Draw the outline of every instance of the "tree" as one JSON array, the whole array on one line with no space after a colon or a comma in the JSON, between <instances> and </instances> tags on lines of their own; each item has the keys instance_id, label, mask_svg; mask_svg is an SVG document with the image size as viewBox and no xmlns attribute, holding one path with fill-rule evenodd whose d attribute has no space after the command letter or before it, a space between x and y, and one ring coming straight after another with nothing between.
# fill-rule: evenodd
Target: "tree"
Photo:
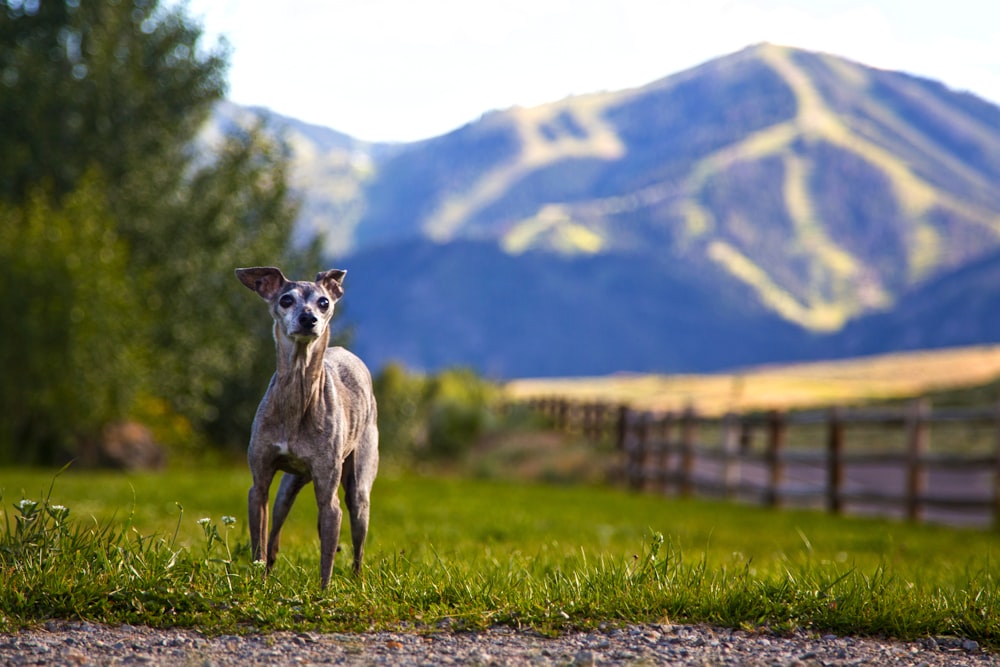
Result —
<instances>
[{"instance_id":1,"label":"tree","mask_svg":"<svg viewBox=\"0 0 1000 667\"><path fill-rule=\"evenodd\" d=\"M155 295L154 344L162 352L158 360L158 377L173 406L192 420L218 444L245 444L256 407L275 365L270 319L234 277L234 267L279 264L291 275L300 275L308 266L314 273L318 258L314 249L296 252L287 247L298 206L289 199L286 174L287 164L283 146L258 127L231 135L217 151L214 160L197 171L182 187L182 196L168 203L161 217L173 221L169 226L152 226L134 255L134 265L156 267L148 273L148 290Z\"/></svg>"},{"instance_id":2,"label":"tree","mask_svg":"<svg viewBox=\"0 0 1000 667\"><path fill-rule=\"evenodd\" d=\"M0 303L4 303L4 343L0 348L0 367L3 375L0 390L0 459L31 463L47 462L74 449L79 438L95 438L103 424L123 416L149 381L142 342L147 322L126 274L127 256L124 244L113 231L100 179L93 175L82 180L77 190L68 195L59 209L53 209L46 194L36 188L21 208L0 208L0 263L4 268L0 285Z\"/></svg>"},{"instance_id":3,"label":"tree","mask_svg":"<svg viewBox=\"0 0 1000 667\"><path fill-rule=\"evenodd\" d=\"M224 96L228 52L224 44L207 51L200 47L201 30L186 18L181 7L163 10L157 0L33 1L7 0L0 5L7 9L0 17L0 120L5 159L0 162L0 198L17 203L39 182L48 181L50 191L59 197L75 189L77 181L90 169L97 166L107 178L113 208L119 213L126 202L140 203L149 197L151 186L159 196L170 191L179 175L175 169L161 169L168 160L173 168L190 160L191 140L208 117L214 104Z\"/></svg>"},{"instance_id":4,"label":"tree","mask_svg":"<svg viewBox=\"0 0 1000 667\"><path fill-rule=\"evenodd\" d=\"M27 374L41 393L29 401L12 387L0 391L0 413L17 413L15 421L0 421L0 457L19 450L49 453L93 434L102 422L128 415L183 424L176 437L229 443L243 440L273 362L266 317L246 304L232 270L238 265L279 263L292 270L316 255L288 248L296 207L287 187L287 151L266 127L236 128L217 144L209 146L199 134L225 92L226 44L204 47L200 27L190 21L183 7L163 8L157 0L0 1L0 212L3 217L3 259L11 262L0 293L29 309L20 313L6 306L0 315L2 330L18 329L18 350L0 355L0 375ZM59 314L96 298L83 320L61 320L65 342L54 333ZM74 341L91 341L86 353ZM56 368L74 368L73 379Z\"/></svg>"}]
</instances>

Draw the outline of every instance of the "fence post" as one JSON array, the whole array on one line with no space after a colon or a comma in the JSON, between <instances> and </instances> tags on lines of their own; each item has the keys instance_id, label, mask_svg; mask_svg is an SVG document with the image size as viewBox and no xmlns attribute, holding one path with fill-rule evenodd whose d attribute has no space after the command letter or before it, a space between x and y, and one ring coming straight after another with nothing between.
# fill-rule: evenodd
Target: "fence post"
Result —
<instances>
[{"instance_id":1,"label":"fence post","mask_svg":"<svg viewBox=\"0 0 1000 667\"><path fill-rule=\"evenodd\" d=\"M619 451L625 451L626 440L628 427L628 423L630 408L625 404L621 404L617 410L617 422L615 425L615 430L616 446Z\"/></svg>"},{"instance_id":2,"label":"fence post","mask_svg":"<svg viewBox=\"0 0 1000 667\"><path fill-rule=\"evenodd\" d=\"M636 432L636 465L633 473L632 484L633 489L638 490L643 490L646 486L648 465L650 456L649 439L649 425L651 416L649 412L644 412L639 415L635 426Z\"/></svg>"},{"instance_id":3,"label":"fence post","mask_svg":"<svg viewBox=\"0 0 1000 667\"><path fill-rule=\"evenodd\" d=\"M634 489L636 484L640 462L640 448L638 422L639 414L627 409L623 412L622 427L622 444L626 463L624 469L624 480L627 486Z\"/></svg>"},{"instance_id":4,"label":"fence post","mask_svg":"<svg viewBox=\"0 0 1000 667\"><path fill-rule=\"evenodd\" d=\"M838 406L830 410L828 423L827 456L828 473L827 478L827 508L829 512L838 515L843 513L843 502L841 494L843 481L843 463L844 429L841 410Z\"/></svg>"},{"instance_id":5,"label":"fence post","mask_svg":"<svg viewBox=\"0 0 1000 667\"><path fill-rule=\"evenodd\" d=\"M561 429L561 426L558 421L559 407L560 399L555 396L551 396L546 402L546 415L557 430Z\"/></svg>"},{"instance_id":6,"label":"fence post","mask_svg":"<svg viewBox=\"0 0 1000 667\"><path fill-rule=\"evenodd\" d=\"M697 424L695 412L693 406L687 405L681 417L681 456L679 476L679 496L688 497L692 495L693 488L694 451L697 434Z\"/></svg>"},{"instance_id":7,"label":"fence post","mask_svg":"<svg viewBox=\"0 0 1000 667\"><path fill-rule=\"evenodd\" d=\"M737 454L739 446L740 435L737 415L729 411L724 417L722 427L723 473L723 480L724 495L725 499L731 499L735 496L741 471Z\"/></svg>"},{"instance_id":8,"label":"fence post","mask_svg":"<svg viewBox=\"0 0 1000 667\"><path fill-rule=\"evenodd\" d=\"M911 521L918 521L921 517L922 511L922 498L926 485L926 475L923 464L923 456L927 449L929 432L927 417L929 410L929 402L925 399L918 399L911 404L907 420L907 434L906 513L906 518Z\"/></svg>"},{"instance_id":9,"label":"fence post","mask_svg":"<svg viewBox=\"0 0 1000 667\"><path fill-rule=\"evenodd\" d=\"M602 400L594 404L594 441L603 442L607 434L607 417L608 407Z\"/></svg>"},{"instance_id":10,"label":"fence post","mask_svg":"<svg viewBox=\"0 0 1000 667\"><path fill-rule=\"evenodd\" d=\"M568 431L568 415L570 407L567 399L557 399L555 404L553 407L553 419L557 430L564 432Z\"/></svg>"},{"instance_id":11,"label":"fence post","mask_svg":"<svg viewBox=\"0 0 1000 667\"><path fill-rule=\"evenodd\" d=\"M770 481L765 500L766 504L771 507L779 507L781 503L780 490L784 475L784 468L782 458L782 451L784 446L786 425L782 415L778 410L773 410L769 413L768 426L767 461L770 471Z\"/></svg>"},{"instance_id":12,"label":"fence post","mask_svg":"<svg viewBox=\"0 0 1000 667\"><path fill-rule=\"evenodd\" d=\"M993 525L995 530L1000 528L1000 400L995 404L995 435L994 464L993 497Z\"/></svg>"},{"instance_id":13,"label":"fence post","mask_svg":"<svg viewBox=\"0 0 1000 667\"><path fill-rule=\"evenodd\" d=\"M627 405L621 404L617 411L617 422L615 426L615 450L617 454L618 464L616 472L616 480L627 485L629 481L629 471L631 463L631 442L629 428L629 409Z\"/></svg>"},{"instance_id":14,"label":"fence post","mask_svg":"<svg viewBox=\"0 0 1000 667\"><path fill-rule=\"evenodd\" d=\"M597 411L598 403L594 402L586 402L583 407L583 431L586 439L596 441L599 439L598 432L598 413Z\"/></svg>"},{"instance_id":15,"label":"fence post","mask_svg":"<svg viewBox=\"0 0 1000 667\"><path fill-rule=\"evenodd\" d=\"M657 464L657 474L656 479L660 492L665 494L669 492L673 476L670 470L670 457L674 448L673 435L675 416L671 410L659 416L656 430L659 446Z\"/></svg>"}]
</instances>

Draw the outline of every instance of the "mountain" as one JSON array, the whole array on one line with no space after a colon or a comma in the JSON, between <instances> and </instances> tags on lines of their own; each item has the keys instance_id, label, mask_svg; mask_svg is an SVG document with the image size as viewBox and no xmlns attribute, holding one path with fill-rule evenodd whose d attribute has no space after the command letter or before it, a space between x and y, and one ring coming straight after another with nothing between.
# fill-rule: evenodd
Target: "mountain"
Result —
<instances>
[{"instance_id":1,"label":"mountain","mask_svg":"<svg viewBox=\"0 0 1000 667\"><path fill-rule=\"evenodd\" d=\"M402 145L365 142L329 128L307 123L258 107L243 107L224 101L217 106L205 134L208 142L235 127L249 127L261 121L286 144L292 157L290 183L301 203L293 242L301 244L319 237L328 253L334 253L352 245L356 229L365 207L362 188L365 182L372 177L377 163L391 156Z\"/></svg>"},{"instance_id":2,"label":"mountain","mask_svg":"<svg viewBox=\"0 0 1000 667\"><path fill-rule=\"evenodd\" d=\"M695 372L761 363L779 358L803 358L805 339L801 329L759 305L746 286L732 279L708 283L653 256L622 253L557 257L538 250L511 255L490 241L459 240L445 244L421 240L363 250L343 262L348 268L341 317L352 325L354 351L377 367L392 359L412 368L434 369L468 364L495 378L606 374L621 371Z\"/></svg>"},{"instance_id":3,"label":"mountain","mask_svg":"<svg viewBox=\"0 0 1000 667\"><path fill-rule=\"evenodd\" d=\"M304 236L321 230L330 256L350 270L344 316L356 322L357 347L368 350L373 366L395 356L420 369L462 362L499 375L577 374L615 370L689 371L805 356L832 356L878 342L878 334L836 334L854 319L876 329L906 297L1000 248L1000 108L931 80L867 67L832 55L761 44L639 88L571 97L538 107L494 111L444 136L402 145L331 144L322 150L298 127L304 145L293 144L300 192L317 201L302 226Z\"/></svg>"},{"instance_id":4,"label":"mountain","mask_svg":"<svg viewBox=\"0 0 1000 667\"><path fill-rule=\"evenodd\" d=\"M902 295L891 310L862 317L850 323L831 338L830 345L841 357L895 351L959 347L1000 341L1000 269L1000 252L995 252Z\"/></svg>"}]
</instances>

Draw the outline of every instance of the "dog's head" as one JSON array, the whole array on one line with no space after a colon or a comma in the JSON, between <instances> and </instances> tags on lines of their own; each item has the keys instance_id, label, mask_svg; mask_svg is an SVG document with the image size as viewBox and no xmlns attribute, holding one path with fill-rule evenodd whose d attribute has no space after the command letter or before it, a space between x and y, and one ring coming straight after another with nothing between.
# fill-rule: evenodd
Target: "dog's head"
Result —
<instances>
[{"instance_id":1,"label":"dog's head","mask_svg":"<svg viewBox=\"0 0 1000 667\"><path fill-rule=\"evenodd\" d=\"M334 312L334 305L344 293L342 282L347 271L335 269L318 273L314 282L304 281L289 281L278 268L272 267L236 268L236 275L245 286L254 291L269 304L271 314L276 324L286 336L294 340L315 339L323 334Z\"/></svg>"}]
</instances>

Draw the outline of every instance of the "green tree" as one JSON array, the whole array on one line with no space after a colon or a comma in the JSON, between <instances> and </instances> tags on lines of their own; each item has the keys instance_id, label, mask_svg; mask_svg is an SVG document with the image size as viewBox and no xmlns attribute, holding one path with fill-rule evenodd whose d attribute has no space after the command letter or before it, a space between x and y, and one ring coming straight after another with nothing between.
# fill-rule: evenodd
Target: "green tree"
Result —
<instances>
[{"instance_id":1,"label":"green tree","mask_svg":"<svg viewBox=\"0 0 1000 667\"><path fill-rule=\"evenodd\" d=\"M214 104L224 96L228 53L225 44L206 50L201 43L202 30L185 16L182 6L164 10L157 0L30 1L5 0L0 13L0 114L4 159L0 161L0 198L18 202L39 182L48 182L50 192L60 196L73 190L84 173L96 166L104 173L109 187L110 203L117 214L142 212L150 196L170 194L183 174L176 169L190 160L191 140L208 117Z\"/></svg>"},{"instance_id":2,"label":"green tree","mask_svg":"<svg viewBox=\"0 0 1000 667\"><path fill-rule=\"evenodd\" d=\"M77 190L65 198L62 207L54 209L43 191L35 189L21 208L0 207L0 263L4 268L0 282L0 303L4 303L4 342L0 349L0 366L3 370L0 398L0 459L31 463L47 462L74 450L80 439L96 437L103 423L122 417L134 404L135 397L148 383L142 342L147 322L128 280L126 248L112 226L101 181L93 176L83 179Z\"/></svg>"},{"instance_id":3,"label":"green tree","mask_svg":"<svg viewBox=\"0 0 1000 667\"><path fill-rule=\"evenodd\" d=\"M315 275L319 254L313 250L295 252L287 248L297 208L287 193L287 163L283 147L260 128L231 134L215 152L215 159L194 174L182 187L183 196L168 204L162 217L173 221L170 225L153 226L133 253L134 265L154 267L147 277L154 317L154 345L160 351L156 374L176 410L186 415L218 445L244 445L257 405L275 365L270 316L235 278L234 267L279 264L291 276Z\"/></svg>"},{"instance_id":4,"label":"green tree","mask_svg":"<svg viewBox=\"0 0 1000 667\"><path fill-rule=\"evenodd\" d=\"M0 0L0 206L4 224L3 257L12 262L0 288L5 301L0 328L21 328L16 351L4 344L0 370L5 385L25 375L46 399L29 400L7 386L0 393L0 412L19 416L2 421L0 457L24 449L45 454L95 432L102 422L125 414L170 422L176 437L191 441L242 442L273 363L267 318L249 304L233 273L235 266L276 263L291 271L316 270L316 252L294 252L287 245L297 208L287 189L288 155L281 142L265 127L235 128L213 144L201 134L215 104L223 98L228 54L226 45L204 46L201 31L180 6L164 9L157 0ZM61 335L95 343L88 351L61 343L51 327L62 306L75 299L78 305L96 298L91 316L63 319ZM78 378L54 370L69 362ZM65 359L90 354L92 365ZM6 299L27 309L18 314Z\"/></svg>"}]
</instances>

